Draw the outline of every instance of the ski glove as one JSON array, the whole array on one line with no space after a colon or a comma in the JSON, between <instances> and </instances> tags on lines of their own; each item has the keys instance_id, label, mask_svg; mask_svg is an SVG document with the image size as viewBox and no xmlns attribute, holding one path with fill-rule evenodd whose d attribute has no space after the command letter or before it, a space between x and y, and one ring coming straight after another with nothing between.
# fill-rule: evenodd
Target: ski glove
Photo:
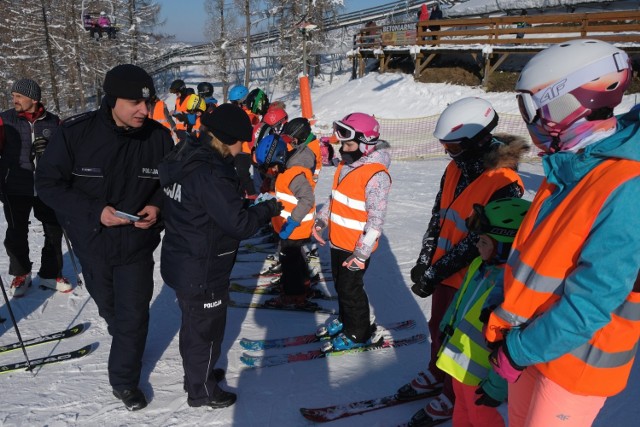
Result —
<instances>
[{"instance_id":1,"label":"ski glove","mask_svg":"<svg viewBox=\"0 0 640 427\"><path fill-rule=\"evenodd\" d=\"M484 307L481 311L481 312L479 316L479 320L484 324L487 324L489 320L491 314L495 309L498 306L494 305L490 305L492 306Z\"/></svg>"},{"instance_id":2,"label":"ski glove","mask_svg":"<svg viewBox=\"0 0 640 427\"><path fill-rule=\"evenodd\" d=\"M474 394L479 395L478 399L474 403L479 406L482 405L494 408L500 406L501 402L495 399L485 390L481 384L476 390Z\"/></svg>"},{"instance_id":3,"label":"ski glove","mask_svg":"<svg viewBox=\"0 0 640 427\"><path fill-rule=\"evenodd\" d=\"M49 140L43 137L38 137L32 144L32 158L37 159L41 157L45 150Z\"/></svg>"},{"instance_id":4,"label":"ski glove","mask_svg":"<svg viewBox=\"0 0 640 427\"><path fill-rule=\"evenodd\" d=\"M292 233L296 227L297 227L301 224L300 223L296 221L290 216L289 216L283 226L280 232L279 233L279 237L284 240L289 238Z\"/></svg>"},{"instance_id":5,"label":"ski glove","mask_svg":"<svg viewBox=\"0 0 640 427\"><path fill-rule=\"evenodd\" d=\"M410 275L412 282L416 284L420 282L420 278L424 275L427 269L428 268L426 264L418 263L411 269Z\"/></svg>"},{"instance_id":6,"label":"ski glove","mask_svg":"<svg viewBox=\"0 0 640 427\"><path fill-rule=\"evenodd\" d=\"M354 254L351 254L342 264L342 266L347 268L348 270L352 271L356 271L363 270L365 267L365 262L367 261L359 257Z\"/></svg>"},{"instance_id":7,"label":"ski glove","mask_svg":"<svg viewBox=\"0 0 640 427\"><path fill-rule=\"evenodd\" d=\"M317 219L316 219L314 223L314 225L312 229L312 235L315 239L321 246L325 244L326 242L321 236L322 231L323 231L326 226L326 224L323 220Z\"/></svg>"},{"instance_id":8,"label":"ski glove","mask_svg":"<svg viewBox=\"0 0 640 427\"><path fill-rule=\"evenodd\" d=\"M257 204L252 205L252 209L264 207L263 208L268 215L267 218L271 218L279 215L283 208L282 202L277 201L277 199L273 198Z\"/></svg>"},{"instance_id":9,"label":"ski glove","mask_svg":"<svg viewBox=\"0 0 640 427\"><path fill-rule=\"evenodd\" d=\"M439 281L433 278L429 278L424 275L420 277L420 280L411 287L412 292L416 295L422 298L426 298L433 294L437 285L438 285Z\"/></svg>"},{"instance_id":10,"label":"ski glove","mask_svg":"<svg viewBox=\"0 0 640 427\"><path fill-rule=\"evenodd\" d=\"M525 368L518 365L513 361L510 355L505 341L503 341L501 345L490 354L489 360L495 372L510 383L515 383L522 373Z\"/></svg>"}]
</instances>

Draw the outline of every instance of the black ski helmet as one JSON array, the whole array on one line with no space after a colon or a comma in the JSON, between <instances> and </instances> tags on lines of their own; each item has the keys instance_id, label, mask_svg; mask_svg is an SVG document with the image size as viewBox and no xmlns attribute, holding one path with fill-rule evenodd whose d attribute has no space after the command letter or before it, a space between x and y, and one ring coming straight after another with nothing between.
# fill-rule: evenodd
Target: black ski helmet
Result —
<instances>
[{"instance_id":1,"label":"black ski helmet","mask_svg":"<svg viewBox=\"0 0 640 427\"><path fill-rule=\"evenodd\" d=\"M176 79L171 83L170 88L170 92L174 92L172 93L178 92L184 89L186 85L185 86L185 82L181 79Z\"/></svg>"},{"instance_id":2,"label":"black ski helmet","mask_svg":"<svg viewBox=\"0 0 640 427\"><path fill-rule=\"evenodd\" d=\"M211 97L213 96L214 90L212 84L208 82L202 82L197 85L197 91L198 95L205 97Z\"/></svg>"},{"instance_id":3,"label":"black ski helmet","mask_svg":"<svg viewBox=\"0 0 640 427\"><path fill-rule=\"evenodd\" d=\"M251 91L247 96L244 101L244 105L254 113L256 114L263 115L265 114L270 104L269 100L266 94L262 89L256 88Z\"/></svg>"},{"instance_id":4,"label":"black ski helmet","mask_svg":"<svg viewBox=\"0 0 640 427\"><path fill-rule=\"evenodd\" d=\"M298 140L298 144L302 144L306 142L307 139L311 133L311 127L309 122L306 118L300 117L299 118L295 118L285 124L282 131L282 134L288 135Z\"/></svg>"}]
</instances>

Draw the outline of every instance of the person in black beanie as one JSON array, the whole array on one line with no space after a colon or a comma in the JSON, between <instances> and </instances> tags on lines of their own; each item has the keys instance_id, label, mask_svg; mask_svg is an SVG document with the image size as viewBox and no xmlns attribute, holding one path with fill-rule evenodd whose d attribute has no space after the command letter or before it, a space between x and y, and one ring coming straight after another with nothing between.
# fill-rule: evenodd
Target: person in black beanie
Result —
<instances>
[{"instance_id":1,"label":"person in black beanie","mask_svg":"<svg viewBox=\"0 0 640 427\"><path fill-rule=\"evenodd\" d=\"M41 252L40 265L35 283L48 288L66 293L71 292L72 286L62 274L63 260L61 243L63 232L56 218L54 211L44 204L38 195L34 193L34 173L39 164L39 159L49 140L59 127L60 121L58 116L47 111L41 101L41 87L33 80L24 77L14 83L11 90L14 108L0 113L0 122L4 122L5 132L5 140L0 153L0 195L7 224L4 244L9 260L9 274L14 276L11 285L14 299L24 296L32 283L32 266L28 236L30 216L32 211L36 219L41 222L44 235L44 245Z\"/></svg>"},{"instance_id":2,"label":"person in black beanie","mask_svg":"<svg viewBox=\"0 0 640 427\"><path fill-rule=\"evenodd\" d=\"M165 220L166 230L162 245L161 272L165 283L175 290L182 317L179 342L184 371L184 388L188 395L188 406L220 408L232 405L236 400L236 394L221 389L218 384L224 378L224 370L214 368L220 354L225 329L230 275L235 261L240 240L250 237L259 229L280 213L282 206L274 199L247 207L240 191L239 180L233 165L234 159L241 151L243 142L252 138L252 127L248 117L240 107L230 104L223 104L211 112L201 115L202 128L199 139L188 138L177 145L172 153L159 166L160 181L165 193Z\"/></svg>"},{"instance_id":3,"label":"person in black beanie","mask_svg":"<svg viewBox=\"0 0 640 427\"><path fill-rule=\"evenodd\" d=\"M140 410L148 404L139 386L143 357L149 322L149 304L153 293L154 251L159 244L163 226L160 216L163 200L157 168L162 158L170 152L174 144L169 131L159 123L148 118L147 100L156 93L152 79L142 68L129 64L115 66L106 73L103 87L105 95L98 110L75 116L65 121L51 140L40 162L36 175L36 188L43 201L55 210L72 243L81 265L87 288L106 323L112 339L108 367L108 373L114 396L122 400L128 410Z\"/></svg>"}]
</instances>

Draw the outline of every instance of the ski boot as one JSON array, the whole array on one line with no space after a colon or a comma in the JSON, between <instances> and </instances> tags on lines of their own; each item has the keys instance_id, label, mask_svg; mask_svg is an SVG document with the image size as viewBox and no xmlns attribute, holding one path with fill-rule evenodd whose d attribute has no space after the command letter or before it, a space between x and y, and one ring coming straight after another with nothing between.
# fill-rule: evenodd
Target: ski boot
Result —
<instances>
[{"instance_id":1,"label":"ski boot","mask_svg":"<svg viewBox=\"0 0 640 427\"><path fill-rule=\"evenodd\" d=\"M417 398L420 396L436 396L442 389L443 383L437 380L429 370L420 373L410 382L404 385L397 390L396 397L401 400L412 400Z\"/></svg>"},{"instance_id":2,"label":"ski boot","mask_svg":"<svg viewBox=\"0 0 640 427\"><path fill-rule=\"evenodd\" d=\"M321 350L324 352L335 352L376 345L383 343L383 336L381 331L376 328L371 337L365 343L358 343L353 341L352 339L341 332L335 337L330 340L323 343Z\"/></svg>"},{"instance_id":3,"label":"ski boot","mask_svg":"<svg viewBox=\"0 0 640 427\"><path fill-rule=\"evenodd\" d=\"M425 407L414 414L408 424L409 427L431 427L445 422L451 419L453 414L453 404L444 394L440 394L429 402Z\"/></svg>"},{"instance_id":4,"label":"ski boot","mask_svg":"<svg viewBox=\"0 0 640 427\"><path fill-rule=\"evenodd\" d=\"M260 272L260 275L281 274L282 270L281 262L277 261L276 261L266 268Z\"/></svg>"},{"instance_id":5,"label":"ski boot","mask_svg":"<svg viewBox=\"0 0 640 427\"><path fill-rule=\"evenodd\" d=\"M321 338L334 336L343 330L343 325L339 318L334 318L325 324L318 327L316 331L316 336Z\"/></svg>"}]
</instances>

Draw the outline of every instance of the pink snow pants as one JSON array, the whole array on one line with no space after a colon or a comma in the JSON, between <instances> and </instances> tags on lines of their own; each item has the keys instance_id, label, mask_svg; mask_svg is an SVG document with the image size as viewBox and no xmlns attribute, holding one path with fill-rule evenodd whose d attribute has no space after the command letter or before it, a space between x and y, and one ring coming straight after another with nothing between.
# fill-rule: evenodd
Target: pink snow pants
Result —
<instances>
[{"instance_id":1,"label":"pink snow pants","mask_svg":"<svg viewBox=\"0 0 640 427\"><path fill-rule=\"evenodd\" d=\"M475 401L481 396L474 394L478 387L464 384L452 378L453 388L456 399L454 408L452 421L454 427L504 427L505 423L503 418L497 408L490 407L483 405L476 405Z\"/></svg>"},{"instance_id":2,"label":"pink snow pants","mask_svg":"<svg viewBox=\"0 0 640 427\"><path fill-rule=\"evenodd\" d=\"M590 427L606 401L606 397L596 396L585 396L573 394L544 376L535 367L530 367L525 370L515 384L509 384L508 393L508 415L509 427Z\"/></svg>"}]
</instances>

